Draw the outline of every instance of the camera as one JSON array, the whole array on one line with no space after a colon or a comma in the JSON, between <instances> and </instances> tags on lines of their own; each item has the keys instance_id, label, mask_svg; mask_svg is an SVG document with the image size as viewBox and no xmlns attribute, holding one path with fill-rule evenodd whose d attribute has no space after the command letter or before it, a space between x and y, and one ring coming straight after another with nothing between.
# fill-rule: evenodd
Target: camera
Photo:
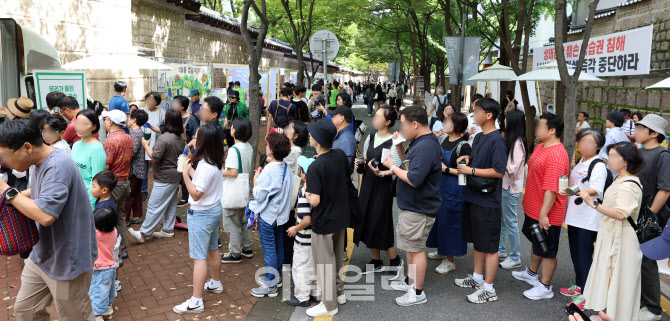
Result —
<instances>
[{"instance_id":1,"label":"camera","mask_svg":"<svg viewBox=\"0 0 670 321\"><path fill-rule=\"evenodd\" d=\"M568 196L576 196L580 193L580 189L578 185L575 184L565 189L567 190L565 191ZM575 205L579 205L583 203L583 200L579 197L577 197L574 201Z\"/></svg>"},{"instance_id":2,"label":"camera","mask_svg":"<svg viewBox=\"0 0 670 321\"><path fill-rule=\"evenodd\" d=\"M536 242L538 242L542 252L546 253L549 252L549 247L547 237L547 231L543 229L539 226L540 225L536 223L532 225L531 224L530 230L532 235Z\"/></svg>"},{"instance_id":3,"label":"camera","mask_svg":"<svg viewBox=\"0 0 670 321\"><path fill-rule=\"evenodd\" d=\"M379 168L380 164L379 160L376 158L372 158L370 162L371 162L371 166L377 168Z\"/></svg>"}]
</instances>

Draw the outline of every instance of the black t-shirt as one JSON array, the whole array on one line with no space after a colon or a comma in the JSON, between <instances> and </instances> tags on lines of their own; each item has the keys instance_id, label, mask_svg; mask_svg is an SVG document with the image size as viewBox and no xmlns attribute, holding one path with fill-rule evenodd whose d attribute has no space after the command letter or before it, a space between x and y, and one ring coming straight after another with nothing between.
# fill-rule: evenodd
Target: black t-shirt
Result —
<instances>
[{"instance_id":1,"label":"black t-shirt","mask_svg":"<svg viewBox=\"0 0 670 321\"><path fill-rule=\"evenodd\" d=\"M642 156L645 162L645 165L637 175L643 188L643 196L646 201L654 197L659 190L670 190L670 163L670 152L664 152L665 149L661 146L651 149L639 149Z\"/></svg>"},{"instance_id":2,"label":"black t-shirt","mask_svg":"<svg viewBox=\"0 0 670 321\"><path fill-rule=\"evenodd\" d=\"M447 137L442 143L441 146L444 151L453 151L450 158L449 163L449 168L456 168L457 166L456 159L460 156L471 155L471 148L466 139L462 138L462 137L452 142L451 143ZM462 145L460 151L460 155L457 155L457 150L453 149L462 141L465 141L466 143Z\"/></svg>"},{"instance_id":3,"label":"black t-shirt","mask_svg":"<svg viewBox=\"0 0 670 321\"><path fill-rule=\"evenodd\" d=\"M348 199L347 182L348 173L352 171L347 157L344 152L338 149L331 149L329 152L319 155L314 162L310 165L306 175L306 192L320 195L320 204L312 210L312 232L319 234L332 234L349 226L350 216L350 211Z\"/></svg>"},{"instance_id":4,"label":"black t-shirt","mask_svg":"<svg viewBox=\"0 0 670 321\"><path fill-rule=\"evenodd\" d=\"M296 106L297 110L297 114L298 120L302 121L303 122L309 122L309 110L306 103L302 100L298 99L300 100L294 100L292 101L295 106Z\"/></svg>"},{"instance_id":5,"label":"black t-shirt","mask_svg":"<svg viewBox=\"0 0 670 321\"><path fill-rule=\"evenodd\" d=\"M405 158L408 170L407 175L408 180L413 184L411 185L400 179L397 180L396 189L396 198L399 209L424 214L430 216L435 216L441 207L442 201L440 193L441 171L441 152L438 140L432 132L419 137L413 141Z\"/></svg>"},{"instance_id":6,"label":"black t-shirt","mask_svg":"<svg viewBox=\"0 0 670 321\"><path fill-rule=\"evenodd\" d=\"M478 133L474 140L472 148L472 153L469 164L470 167L478 169L486 169L493 168L497 173L504 174L506 169L507 161L507 152L505 140L499 131L495 130L488 134ZM498 179L495 189L490 193L484 193L471 189L468 185L464 189L464 200L483 207L496 208L501 208L502 188L502 179Z\"/></svg>"}]
</instances>

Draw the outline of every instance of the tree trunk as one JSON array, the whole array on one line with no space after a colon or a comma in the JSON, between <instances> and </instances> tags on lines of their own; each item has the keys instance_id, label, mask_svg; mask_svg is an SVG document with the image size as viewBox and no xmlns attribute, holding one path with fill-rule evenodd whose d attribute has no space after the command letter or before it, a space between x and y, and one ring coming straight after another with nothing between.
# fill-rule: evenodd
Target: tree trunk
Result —
<instances>
[{"instance_id":1,"label":"tree trunk","mask_svg":"<svg viewBox=\"0 0 670 321\"><path fill-rule=\"evenodd\" d=\"M413 104L417 104L419 100L418 98L417 87L417 76L420 74L417 60L416 45L416 37L412 31L410 29L410 35L412 46L412 51L413 67L414 71L413 72L414 76L413 85Z\"/></svg>"},{"instance_id":2,"label":"tree trunk","mask_svg":"<svg viewBox=\"0 0 670 321\"><path fill-rule=\"evenodd\" d=\"M564 122L565 124L563 134L563 142L564 146L567 150L569 159L572 160L576 143L576 137L574 129L576 126L575 109L577 98L577 87L578 83L576 82L565 85L565 99L566 97L565 105Z\"/></svg>"},{"instance_id":3,"label":"tree trunk","mask_svg":"<svg viewBox=\"0 0 670 321\"><path fill-rule=\"evenodd\" d=\"M304 85L305 75L304 57L302 53L303 51L303 46L299 44L297 44L295 49L298 63L297 80L298 85Z\"/></svg>"},{"instance_id":4,"label":"tree trunk","mask_svg":"<svg viewBox=\"0 0 670 321\"><path fill-rule=\"evenodd\" d=\"M535 121L536 110L531 106L529 96L527 82L521 81L519 85L521 93L522 101L524 108L526 120L526 137L529 151L532 151L534 147L535 133L534 135ZM500 107L505 108L505 105Z\"/></svg>"}]
</instances>

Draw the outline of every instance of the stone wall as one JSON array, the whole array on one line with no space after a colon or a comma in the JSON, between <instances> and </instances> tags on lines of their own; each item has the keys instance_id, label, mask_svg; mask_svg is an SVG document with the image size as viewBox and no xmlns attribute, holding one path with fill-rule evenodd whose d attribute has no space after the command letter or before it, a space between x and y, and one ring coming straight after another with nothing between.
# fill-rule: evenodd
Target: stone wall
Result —
<instances>
[{"instance_id":1,"label":"stone wall","mask_svg":"<svg viewBox=\"0 0 670 321\"><path fill-rule=\"evenodd\" d=\"M608 113L622 108L626 108L640 112L644 115L648 113L658 114L670 121L670 89L657 89L649 90L645 88L670 76L670 0L644 0L639 3L618 8L616 14L596 20L592 32L592 36L598 36L646 26L653 24L653 32L651 58L651 72L647 75L612 77L602 77L606 82L583 82L578 94L576 112L584 111L591 115L589 121L596 127L601 127ZM543 105L554 102L553 93L553 83L540 83L540 93ZM581 40L584 32L568 36L568 41Z\"/></svg>"}]
</instances>

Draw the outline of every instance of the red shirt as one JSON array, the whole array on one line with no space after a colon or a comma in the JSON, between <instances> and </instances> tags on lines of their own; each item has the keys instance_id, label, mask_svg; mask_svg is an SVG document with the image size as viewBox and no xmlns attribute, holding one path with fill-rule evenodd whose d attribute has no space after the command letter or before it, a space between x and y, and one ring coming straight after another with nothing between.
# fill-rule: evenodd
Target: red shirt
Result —
<instances>
[{"instance_id":1,"label":"red shirt","mask_svg":"<svg viewBox=\"0 0 670 321\"><path fill-rule=\"evenodd\" d=\"M132 138L121 129L118 129L108 134L107 138L103 144L107 157L106 165L110 171L112 171L116 176L118 181L124 180L128 179L130 167L132 161L133 143Z\"/></svg>"},{"instance_id":2,"label":"red shirt","mask_svg":"<svg viewBox=\"0 0 670 321\"><path fill-rule=\"evenodd\" d=\"M565 216L567 197L558 194L559 180L561 175L569 176L569 159L563 144L558 144L545 149L544 144L539 144L534 150L528 164L528 174L525 193L523 203L525 213L530 217L538 221L544 198L544 194L546 190L552 191L557 193L554 203L548 214L549 224L556 226L560 226L563 222Z\"/></svg>"},{"instance_id":3,"label":"red shirt","mask_svg":"<svg viewBox=\"0 0 670 321\"><path fill-rule=\"evenodd\" d=\"M81 137L79 137L74 129L76 119L75 117L68 125L61 138L67 142L71 145L80 140L81 140ZM99 138L98 132L92 135L95 139Z\"/></svg>"}]
</instances>

